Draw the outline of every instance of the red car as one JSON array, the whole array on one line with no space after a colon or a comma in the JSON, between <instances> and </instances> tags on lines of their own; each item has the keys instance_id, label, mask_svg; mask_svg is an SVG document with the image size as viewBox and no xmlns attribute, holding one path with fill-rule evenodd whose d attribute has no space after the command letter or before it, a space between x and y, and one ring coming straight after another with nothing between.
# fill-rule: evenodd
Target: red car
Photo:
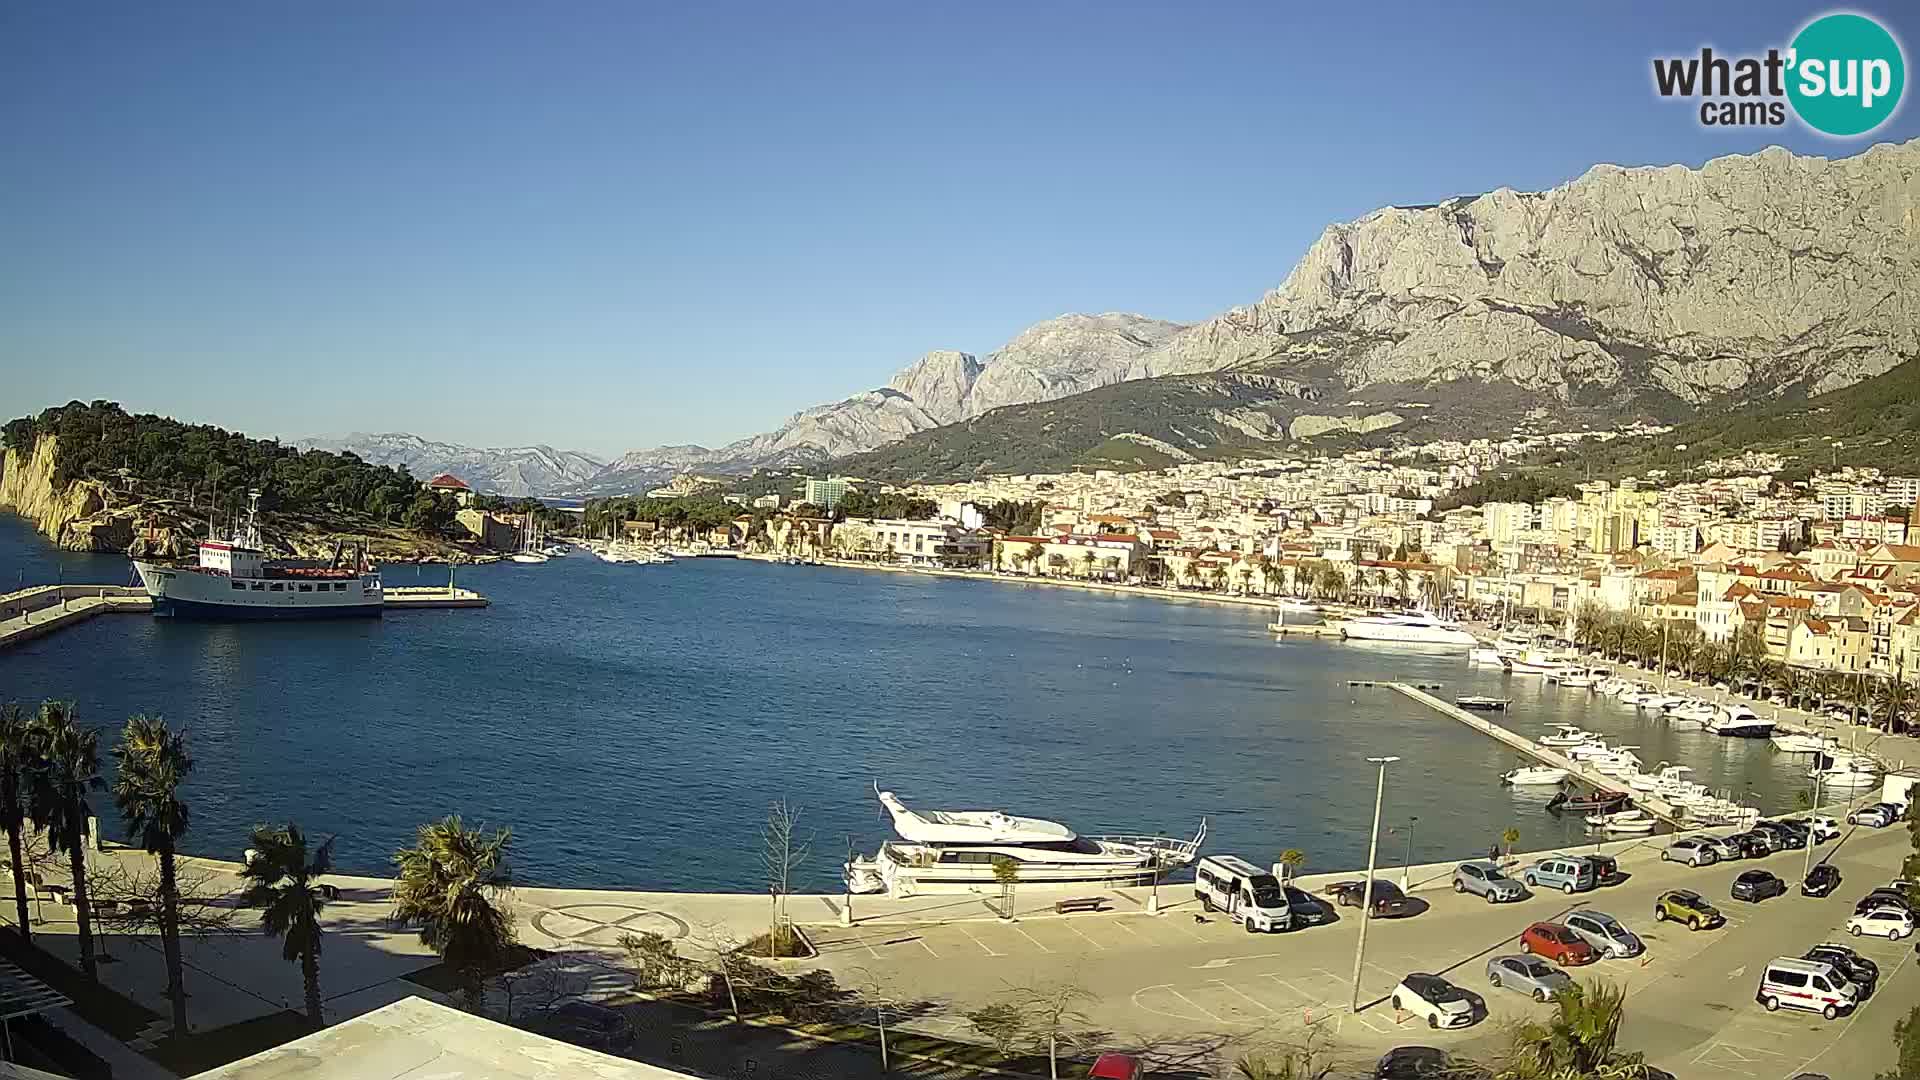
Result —
<instances>
[{"instance_id":1,"label":"red car","mask_svg":"<svg viewBox=\"0 0 1920 1080\"><path fill-rule=\"evenodd\" d=\"M1518 938L1522 952L1535 954L1565 966L1577 966L1595 962L1597 957L1588 943L1564 925L1551 922L1536 922L1528 927Z\"/></svg>"},{"instance_id":2,"label":"red car","mask_svg":"<svg viewBox=\"0 0 1920 1080\"><path fill-rule=\"evenodd\" d=\"M1088 1074L1089 1080L1141 1080L1145 1075L1142 1063L1136 1058L1129 1055L1117 1053L1104 1053L1097 1058Z\"/></svg>"}]
</instances>

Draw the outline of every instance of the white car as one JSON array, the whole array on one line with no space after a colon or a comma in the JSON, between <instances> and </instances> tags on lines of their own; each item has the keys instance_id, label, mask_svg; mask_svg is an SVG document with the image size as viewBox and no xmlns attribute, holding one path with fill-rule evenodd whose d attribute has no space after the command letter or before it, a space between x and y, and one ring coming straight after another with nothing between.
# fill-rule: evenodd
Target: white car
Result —
<instances>
[{"instance_id":1,"label":"white car","mask_svg":"<svg viewBox=\"0 0 1920 1080\"><path fill-rule=\"evenodd\" d=\"M1470 1026L1475 1020L1474 998L1436 974L1414 973L1405 977L1391 995L1395 1009L1425 1019L1430 1028L1453 1028Z\"/></svg>"},{"instance_id":2,"label":"white car","mask_svg":"<svg viewBox=\"0 0 1920 1080\"><path fill-rule=\"evenodd\" d=\"M1661 860L1666 861L1680 861L1694 867L1713 864L1719 861L1719 844L1710 838L1700 837L1689 837L1677 840L1661 851Z\"/></svg>"},{"instance_id":3,"label":"white car","mask_svg":"<svg viewBox=\"0 0 1920 1080\"><path fill-rule=\"evenodd\" d=\"M1839 824L1834 818L1826 816L1815 816L1805 819L1815 844L1822 843L1840 836L1841 828Z\"/></svg>"},{"instance_id":4,"label":"white car","mask_svg":"<svg viewBox=\"0 0 1920 1080\"><path fill-rule=\"evenodd\" d=\"M1886 906L1848 919L1847 928L1854 936L1868 935L1886 937L1892 940L1899 940L1914 933L1914 919L1908 912Z\"/></svg>"}]
</instances>

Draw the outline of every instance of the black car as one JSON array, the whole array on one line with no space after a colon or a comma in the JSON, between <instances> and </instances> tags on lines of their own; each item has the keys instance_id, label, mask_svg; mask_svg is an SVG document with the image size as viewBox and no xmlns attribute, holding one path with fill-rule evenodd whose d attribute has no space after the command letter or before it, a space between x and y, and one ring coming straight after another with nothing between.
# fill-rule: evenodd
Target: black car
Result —
<instances>
[{"instance_id":1,"label":"black car","mask_svg":"<svg viewBox=\"0 0 1920 1080\"><path fill-rule=\"evenodd\" d=\"M1826 897L1836 890L1843 877L1833 864L1823 862L1814 866L1809 872L1801 887L1802 894L1811 897Z\"/></svg>"},{"instance_id":2,"label":"black car","mask_svg":"<svg viewBox=\"0 0 1920 1080\"><path fill-rule=\"evenodd\" d=\"M1372 1075L1375 1080L1437 1080L1444 1077L1449 1079L1459 1074L1449 1054L1439 1048L1424 1046L1404 1046L1394 1048L1380 1058Z\"/></svg>"},{"instance_id":3,"label":"black car","mask_svg":"<svg viewBox=\"0 0 1920 1080\"><path fill-rule=\"evenodd\" d=\"M1375 878L1372 887L1372 913L1376 916L1399 914L1409 909L1410 901L1397 886ZM1327 893L1332 896L1338 906L1360 908L1367 902L1366 884L1364 880L1338 882L1327 887Z\"/></svg>"},{"instance_id":4,"label":"black car","mask_svg":"<svg viewBox=\"0 0 1920 1080\"><path fill-rule=\"evenodd\" d=\"M541 1032L557 1039L592 1049L607 1051L623 1049L631 1045L633 1038L632 1030L623 1014L614 1009L585 1000L571 1000L560 1003L547 1012L533 1025Z\"/></svg>"},{"instance_id":5,"label":"black car","mask_svg":"<svg viewBox=\"0 0 1920 1080\"><path fill-rule=\"evenodd\" d=\"M1857 903L1854 914L1859 915L1884 907L1894 907L1911 913L1915 912L1915 906L1904 890L1883 887L1874 889Z\"/></svg>"},{"instance_id":6,"label":"black car","mask_svg":"<svg viewBox=\"0 0 1920 1080\"><path fill-rule=\"evenodd\" d=\"M1776 850L1793 849L1804 849L1808 842L1808 833L1786 822L1769 820L1755 822L1754 830L1765 832L1773 841Z\"/></svg>"},{"instance_id":7,"label":"black car","mask_svg":"<svg viewBox=\"0 0 1920 1080\"><path fill-rule=\"evenodd\" d=\"M1850 948L1840 944L1822 943L1809 950L1805 955L1804 959L1828 963L1859 988L1861 999L1870 997L1877 983L1879 972L1876 964Z\"/></svg>"},{"instance_id":8,"label":"black car","mask_svg":"<svg viewBox=\"0 0 1920 1080\"><path fill-rule=\"evenodd\" d=\"M1757 828L1751 831L1734 834L1723 839L1722 843L1731 848L1742 858L1760 858L1770 854L1776 849L1777 843L1771 833Z\"/></svg>"},{"instance_id":9,"label":"black car","mask_svg":"<svg viewBox=\"0 0 1920 1080\"><path fill-rule=\"evenodd\" d=\"M1581 857L1594 869L1594 879L1597 885L1608 885L1623 879L1616 858L1608 855L1590 855Z\"/></svg>"},{"instance_id":10,"label":"black car","mask_svg":"<svg viewBox=\"0 0 1920 1080\"><path fill-rule=\"evenodd\" d=\"M1758 902L1773 896L1783 895L1788 889L1784 880L1769 871L1756 869L1746 871L1737 876L1731 887L1732 899Z\"/></svg>"},{"instance_id":11,"label":"black car","mask_svg":"<svg viewBox=\"0 0 1920 1080\"><path fill-rule=\"evenodd\" d=\"M1291 885L1283 886L1283 891L1291 917L1291 923L1294 927L1317 925L1334 921L1334 911L1327 904L1303 890Z\"/></svg>"}]
</instances>

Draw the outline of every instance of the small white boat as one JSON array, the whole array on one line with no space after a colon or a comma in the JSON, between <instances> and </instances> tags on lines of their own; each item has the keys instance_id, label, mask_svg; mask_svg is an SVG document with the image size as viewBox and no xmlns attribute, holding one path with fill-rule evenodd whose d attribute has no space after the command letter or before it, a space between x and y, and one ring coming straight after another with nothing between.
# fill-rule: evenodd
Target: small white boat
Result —
<instances>
[{"instance_id":1,"label":"small white boat","mask_svg":"<svg viewBox=\"0 0 1920 1080\"><path fill-rule=\"evenodd\" d=\"M1500 667L1506 667L1506 661L1496 648L1483 646L1472 648L1469 652L1470 663L1477 666Z\"/></svg>"},{"instance_id":2,"label":"small white boat","mask_svg":"<svg viewBox=\"0 0 1920 1080\"><path fill-rule=\"evenodd\" d=\"M1511 704L1511 699L1474 695L1455 697L1455 704L1460 708L1479 711L1503 711L1509 708Z\"/></svg>"},{"instance_id":3,"label":"small white boat","mask_svg":"<svg viewBox=\"0 0 1920 1080\"><path fill-rule=\"evenodd\" d=\"M548 556L537 552L528 552L518 552L511 555L510 560L517 563L523 563L530 564L548 562Z\"/></svg>"},{"instance_id":4,"label":"small white boat","mask_svg":"<svg viewBox=\"0 0 1920 1080\"><path fill-rule=\"evenodd\" d=\"M1544 766L1522 766L1503 774L1501 778L1503 783L1516 786L1550 786L1557 785L1564 781L1569 774L1563 769Z\"/></svg>"},{"instance_id":5,"label":"small white boat","mask_svg":"<svg viewBox=\"0 0 1920 1080\"><path fill-rule=\"evenodd\" d=\"M1570 725L1555 725L1554 734L1543 736L1537 740L1542 746L1559 747L1571 747L1580 746L1595 741L1599 736Z\"/></svg>"},{"instance_id":6,"label":"small white boat","mask_svg":"<svg viewBox=\"0 0 1920 1080\"><path fill-rule=\"evenodd\" d=\"M1628 810L1609 814L1588 815L1585 820L1591 825L1609 832L1631 834L1651 833L1657 825L1657 820L1640 810Z\"/></svg>"},{"instance_id":7,"label":"small white boat","mask_svg":"<svg viewBox=\"0 0 1920 1080\"><path fill-rule=\"evenodd\" d=\"M1706 723L1706 730L1710 733L1726 737L1745 738L1770 738L1774 729L1773 721L1759 717L1753 710L1741 705L1727 705L1716 710Z\"/></svg>"},{"instance_id":8,"label":"small white boat","mask_svg":"<svg viewBox=\"0 0 1920 1080\"><path fill-rule=\"evenodd\" d=\"M1775 748L1786 753L1821 753L1837 748L1837 741L1831 737L1794 733L1774 733L1769 740Z\"/></svg>"}]
</instances>

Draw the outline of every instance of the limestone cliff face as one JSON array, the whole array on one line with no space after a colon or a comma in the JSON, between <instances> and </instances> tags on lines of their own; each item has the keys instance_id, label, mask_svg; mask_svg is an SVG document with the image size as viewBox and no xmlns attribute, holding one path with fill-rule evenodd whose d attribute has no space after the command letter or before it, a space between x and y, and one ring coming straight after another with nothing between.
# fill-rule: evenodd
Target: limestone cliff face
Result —
<instances>
[{"instance_id":1,"label":"limestone cliff face","mask_svg":"<svg viewBox=\"0 0 1920 1080\"><path fill-rule=\"evenodd\" d=\"M1352 390L1383 383L1503 382L1547 392L1564 402L1609 400L1679 409L1731 397L1762 398L1792 389L1818 394L1879 374L1920 351L1914 296L1920 287L1920 141L1884 146L1838 161L1776 149L1713 160L1701 169L1596 167L1569 184L1538 194L1505 189L1419 208L1388 208L1326 230L1279 287L1257 302L1197 324L1137 358L1128 378L1240 368L1279 369L1307 365L1331 373Z\"/></svg>"},{"instance_id":2,"label":"limestone cliff face","mask_svg":"<svg viewBox=\"0 0 1920 1080\"><path fill-rule=\"evenodd\" d=\"M110 512L102 486L89 481L77 481L57 489L54 484L56 437L44 436L37 440L31 455L8 449L0 460L0 507L32 520L38 529L57 545L77 551L123 551L133 538L130 516Z\"/></svg>"}]
</instances>

